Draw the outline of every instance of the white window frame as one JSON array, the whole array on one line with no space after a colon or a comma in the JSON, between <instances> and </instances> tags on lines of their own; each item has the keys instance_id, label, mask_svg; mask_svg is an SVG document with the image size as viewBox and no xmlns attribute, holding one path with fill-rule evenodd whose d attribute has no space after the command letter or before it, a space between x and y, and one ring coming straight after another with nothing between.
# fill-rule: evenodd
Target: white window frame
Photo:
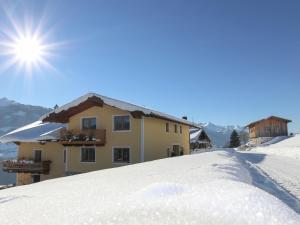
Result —
<instances>
[{"instance_id":1,"label":"white window frame","mask_svg":"<svg viewBox=\"0 0 300 225\"><path fill-rule=\"evenodd\" d=\"M128 165L132 163L131 147L132 146L113 146L112 149L112 164L117 165ZM114 149L115 149L118 148L128 148L129 150L129 163L125 162L115 162L114 159Z\"/></svg>"},{"instance_id":2,"label":"white window frame","mask_svg":"<svg viewBox=\"0 0 300 225\"><path fill-rule=\"evenodd\" d=\"M131 132L132 130L132 122L130 114L121 114L117 115L112 115L112 131L115 132ZM129 116L129 130L115 130L115 126L114 121L115 121L115 117L119 117L122 116Z\"/></svg>"},{"instance_id":3,"label":"white window frame","mask_svg":"<svg viewBox=\"0 0 300 225\"><path fill-rule=\"evenodd\" d=\"M79 158L80 163L87 164L95 164L96 163L97 153L96 154L97 150L96 152L96 147L92 146L84 146L80 148L80 160ZM93 162L86 162L82 161L82 149L84 149L85 148L93 148L95 152L95 161Z\"/></svg>"},{"instance_id":4,"label":"white window frame","mask_svg":"<svg viewBox=\"0 0 300 225\"><path fill-rule=\"evenodd\" d=\"M97 117L95 116L89 116L85 117L81 117L80 120L80 126L79 126L82 131L83 129L83 119L87 119L94 118L96 119L96 129L98 129L97 121Z\"/></svg>"}]
</instances>

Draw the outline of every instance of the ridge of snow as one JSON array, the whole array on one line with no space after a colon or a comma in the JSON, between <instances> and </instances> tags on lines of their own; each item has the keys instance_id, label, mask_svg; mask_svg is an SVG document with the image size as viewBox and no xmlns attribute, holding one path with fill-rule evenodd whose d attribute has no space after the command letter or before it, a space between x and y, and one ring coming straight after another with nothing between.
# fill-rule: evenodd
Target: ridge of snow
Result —
<instances>
[{"instance_id":1,"label":"ridge of snow","mask_svg":"<svg viewBox=\"0 0 300 225\"><path fill-rule=\"evenodd\" d=\"M278 137L264 144L257 147L252 148L250 151L268 154L272 154L299 159L300 159L300 134L296 134L295 136L291 137Z\"/></svg>"},{"instance_id":2,"label":"ridge of snow","mask_svg":"<svg viewBox=\"0 0 300 225\"><path fill-rule=\"evenodd\" d=\"M48 224L123 224L138 225L143 224L154 225L183 224L238 225L242 224L253 225L261 224L268 225L280 225L284 224L295 225L300 224L300 216L278 199L264 191L255 187L251 183L251 175L233 153L222 151L170 158L143 163L117 168L98 171L56 179L49 180L34 184L7 189L0 192L0 220L2 225L29 224L33 225ZM38 211L40 216L35 216Z\"/></svg>"}]
</instances>

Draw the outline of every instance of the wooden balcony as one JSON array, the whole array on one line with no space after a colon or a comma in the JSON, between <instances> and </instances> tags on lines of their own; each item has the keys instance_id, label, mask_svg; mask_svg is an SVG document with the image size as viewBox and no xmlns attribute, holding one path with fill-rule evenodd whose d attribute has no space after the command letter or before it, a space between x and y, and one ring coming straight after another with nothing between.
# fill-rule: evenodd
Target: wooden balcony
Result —
<instances>
[{"instance_id":1,"label":"wooden balcony","mask_svg":"<svg viewBox=\"0 0 300 225\"><path fill-rule=\"evenodd\" d=\"M7 172L18 173L31 173L48 174L50 170L50 167L51 161L47 160L47 161L36 162L29 160L6 160L8 161L3 161L3 171Z\"/></svg>"},{"instance_id":2,"label":"wooden balcony","mask_svg":"<svg viewBox=\"0 0 300 225\"><path fill-rule=\"evenodd\" d=\"M70 130L62 129L60 135L60 143L65 146L104 146L106 141L106 130L104 129L96 129L84 130L74 129Z\"/></svg>"}]
</instances>

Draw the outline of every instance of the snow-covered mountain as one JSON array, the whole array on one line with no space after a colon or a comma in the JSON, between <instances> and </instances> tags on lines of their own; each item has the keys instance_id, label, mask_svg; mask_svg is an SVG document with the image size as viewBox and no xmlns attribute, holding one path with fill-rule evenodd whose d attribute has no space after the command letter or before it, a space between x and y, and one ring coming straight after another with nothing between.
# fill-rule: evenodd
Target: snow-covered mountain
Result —
<instances>
[{"instance_id":1,"label":"snow-covered mountain","mask_svg":"<svg viewBox=\"0 0 300 225\"><path fill-rule=\"evenodd\" d=\"M0 136L17 128L33 122L37 120L40 116L50 111L50 109L38 106L27 105L19 103L15 101L4 98L0 98ZM2 159L13 158L16 154L17 149L15 145L11 144L0 144L0 160Z\"/></svg>"},{"instance_id":2,"label":"snow-covered mountain","mask_svg":"<svg viewBox=\"0 0 300 225\"><path fill-rule=\"evenodd\" d=\"M235 130L240 133L241 132L246 132L245 128L241 126L226 126L216 125L210 122L208 123L204 123L200 124L208 135L212 141L213 145L217 147L223 147L227 144L228 144L230 140L230 136L233 130Z\"/></svg>"},{"instance_id":3,"label":"snow-covered mountain","mask_svg":"<svg viewBox=\"0 0 300 225\"><path fill-rule=\"evenodd\" d=\"M27 105L23 104L10 100L6 98L0 98L0 135L1 135L19 127L32 122L36 120L42 115L50 111L50 109L38 106Z\"/></svg>"}]
</instances>

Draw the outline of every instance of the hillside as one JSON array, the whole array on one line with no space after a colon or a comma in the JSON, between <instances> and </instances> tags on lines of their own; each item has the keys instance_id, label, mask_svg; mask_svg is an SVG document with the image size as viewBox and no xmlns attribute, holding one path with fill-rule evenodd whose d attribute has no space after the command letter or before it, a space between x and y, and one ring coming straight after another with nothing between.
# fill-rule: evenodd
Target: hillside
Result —
<instances>
[{"instance_id":1,"label":"hillside","mask_svg":"<svg viewBox=\"0 0 300 225\"><path fill-rule=\"evenodd\" d=\"M262 145L253 148L252 147L250 151L259 153L276 155L281 156L290 157L296 159L300 159L300 134L296 134L295 136L289 137L281 137L275 138L272 140ZM276 140L280 140L277 143Z\"/></svg>"},{"instance_id":2,"label":"hillside","mask_svg":"<svg viewBox=\"0 0 300 225\"><path fill-rule=\"evenodd\" d=\"M27 105L23 104L10 100L6 98L0 98L0 135L1 135L17 128L25 125L35 121L42 115L50 111L50 109L38 106Z\"/></svg>"}]
</instances>

